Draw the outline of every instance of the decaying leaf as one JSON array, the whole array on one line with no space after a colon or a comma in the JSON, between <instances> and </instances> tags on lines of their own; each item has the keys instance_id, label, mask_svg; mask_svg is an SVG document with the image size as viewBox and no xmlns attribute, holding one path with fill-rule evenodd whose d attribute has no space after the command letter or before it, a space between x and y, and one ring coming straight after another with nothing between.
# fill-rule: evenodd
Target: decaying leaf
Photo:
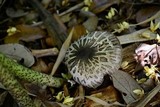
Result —
<instances>
[{"instance_id":1,"label":"decaying leaf","mask_svg":"<svg viewBox=\"0 0 160 107\"><path fill-rule=\"evenodd\" d=\"M89 19L83 23L83 24L87 31L88 30L90 32L95 31L95 30L97 27L98 21L98 17L94 16L90 16L92 17L89 17Z\"/></svg>"},{"instance_id":2,"label":"decaying leaf","mask_svg":"<svg viewBox=\"0 0 160 107\"><path fill-rule=\"evenodd\" d=\"M146 7L139 10L136 14L136 19L137 23L139 23L149 18L155 14L160 8L157 6L148 6L150 7ZM143 24L143 26L144 26L144 25Z\"/></svg>"},{"instance_id":3,"label":"decaying leaf","mask_svg":"<svg viewBox=\"0 0 160 107\"><path fill-rule=\"evenodd\" d=\"M159 84L151 91L139 101L128 105L128 107L145 107L146 104L159 92L160 88L160 84Z\"/></svg>"},{"instance_id":4,"label":"decaying leaf","mask_svg":"<svg viewBox=\"0 0 160 107\"><path fill-rule=\"evenodd\" d=\"M77 40L82 36L85 34L86 34L86 30L84 26L82 25L75 25L74 28L72 39L72 42Z\"/></svg>"},{"instance_id":5,"label":"decaying leaf","mask_svg":"<svg viewBox=\"0 0 160 107\"><path fill-rule=\"evenodd\" d=\"M48 97L49 99L51 95L49 94L47 94L47 90L42 87L39 86L31 83L24 83L24 86L27 91L29 95L34 96L35 96L40 99L44 101L47 101Z\"/></svg>"},{"instance_id":6,"label":"decaying leaf","mask_svg":"<svg viewBox=\"0 0 160 107\"><path fill-rule=\"evenodd\" d=\"M93 0L93 6L91 6L91 10L95 13L100 13L101 12L110 6L114 4L117 4L118 2L118 0L100 0L102 1L98 0Z\"/></svg>"},{"instance_id":7,"label":"decaying leaf","mask_svg":"<svg viewBox=\"0 0 160 107\"><path fill-rule=\"evenodd\" d=\"M24 10L19 9L15 10L14 8L7 8L6 11L6 13L9 17L14 18L15 18L27 15L29 13L22 11Z\"/></svg>"},{"instance_id":8,"label":"decaying leaf","mask_svg":"<svg viewBox=\"0 0 160 107\"><path fill-rule=\"evenodd\" d=\"M56 71L58 67L62 61L65 56L65 54L70 44L72 37L74 29L74 27L70 32L70 33L65 41L62 46L60 50L60 52L56 61L55 65L54 65L52 70L51 75L55 75L54 74Z\"/></svg>"},{"instance_id":9,"label":"decaying leaf","mask_svg":"<svg viewBox=\"0 0 160 107\"><path fill-rule=\"evenodd\" d=\"M31 68L36 71L43 72L41 73L46 73L46 75L49 71L50 70L47 64L40 58L38 58L36 62Z\"/></svg>"},{"instance_id":10,"label":"decaying leaf","mask_svg":"<svg viewBox=\"0 0 160 107\"><path fill-rule=\"evenodd\" d=\"M113 82L114 87L116 88L121 92L124 99L127 104L129 104L133 102L134 102L139 99L139 96L133 92L135 91L133 90L138 89L143 90L133 78L128 74L124 72L119 70L120 71L115 72L111 75Z\"/></svg>"},{"instance_id":11,"label":"decaying leaf","mask_svg":"<svg viewBox=\"0 0 160 107\"><path fill-rule=\"evenodd\" d=\"M18 40L29 41L33 41L37 39L43 38L45 36L45 32L41 29L38 27L34 27L27 25L18 25L17 24L16 29L19 31L14 34L10 36L5 37L5 43L17 43L20 41Z\"/></svg>"},{"instance_id":12,"label":"decaying leaf","mask_svg":"<svg viewBox=\"0 0 160 107\"><path fill-rule=\"evenodd\" d=\"M104 101L104 102L106 102L101 104L88 99L86 99L85 106L86 107L93 107L95 105L106 105L107 103L108 102L113 103L117 101L119 101L119 96L117 90L112 86L108 86L108 87L95 91L91 92L94 93L89 96L100 98L98 99L100 99ZM98 107L100 106L95 106Z\"/></svg>"},{"instance_id":13,"label":"decaying leaf","mask_svg":"<svg viewBox=\"0 0 160 107\"><path fill-rule=\"evenodd\" d=\"M23 64L28 67L32 66L34 64L35 60L32 54L29 49L28 50L25 46L18 44L3 44L5 45L0 45L0 52L6 55L10 58L17 60L17 61L22 63Z\"/></svg>"}]
</instances>

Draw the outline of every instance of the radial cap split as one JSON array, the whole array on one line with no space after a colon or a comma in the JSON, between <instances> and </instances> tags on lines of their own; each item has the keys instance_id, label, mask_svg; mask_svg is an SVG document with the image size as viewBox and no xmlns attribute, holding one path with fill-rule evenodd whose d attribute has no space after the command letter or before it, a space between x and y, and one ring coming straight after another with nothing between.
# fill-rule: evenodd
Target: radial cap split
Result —
<instances>
[{"instance_id":1,"label":"radial cap split","mask_svg":"<svg viewBox=\"0 0 160 107\"><path fill-rule=\"evenodd\" d=\"M95 88L101 85L103 81L104 76L107 74L112 74L113 71L114 73L116 68L117 70L120 66L122 58L122 49L119 40L112 34L105 31L96 31L94 32L88 33L87 35L82 37L78 40L71 44L71 45L67 51L65 58L65 62L67 66L69 71L72 75L74 80L79 83L83 85L91 88Z\"/></svg>"}]
</instances>

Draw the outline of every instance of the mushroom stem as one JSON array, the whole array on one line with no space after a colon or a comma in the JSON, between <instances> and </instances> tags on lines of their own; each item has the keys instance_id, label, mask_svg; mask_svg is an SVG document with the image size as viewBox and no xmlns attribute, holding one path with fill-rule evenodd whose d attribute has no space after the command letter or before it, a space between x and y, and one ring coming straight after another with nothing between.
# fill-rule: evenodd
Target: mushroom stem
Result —
<instances>
[{"instance_id":1,"label":"mushroom stem","mask_svg":"<svg viewBox=\"0 0 160 107\"><path fill-rule=\"evenodd\" d=\"M57 48L52 48L48 49L34 50L32 49L31 51L34 56L38 58L39 57L49 56L54 55L58 55L59 51Z\"/></svg>"}]
</instances>

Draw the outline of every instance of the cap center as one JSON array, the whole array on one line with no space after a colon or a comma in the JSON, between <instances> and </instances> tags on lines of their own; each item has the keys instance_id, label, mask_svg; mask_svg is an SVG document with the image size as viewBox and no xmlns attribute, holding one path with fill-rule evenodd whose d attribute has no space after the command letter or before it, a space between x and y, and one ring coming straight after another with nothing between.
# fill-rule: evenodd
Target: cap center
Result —
<instances>
[{"instance_id":1,"label":"cap center","mask_svg":"<svg viewBox=\"0 0 160 107\"><path fill-rule=\"evenodd\" d=\"M81 60L85 60L92 59L92 58L95 54L95 48L94 47L86 46L84 47L82 47L75 52L76 57Z\"/></svg>"}]
</instances>

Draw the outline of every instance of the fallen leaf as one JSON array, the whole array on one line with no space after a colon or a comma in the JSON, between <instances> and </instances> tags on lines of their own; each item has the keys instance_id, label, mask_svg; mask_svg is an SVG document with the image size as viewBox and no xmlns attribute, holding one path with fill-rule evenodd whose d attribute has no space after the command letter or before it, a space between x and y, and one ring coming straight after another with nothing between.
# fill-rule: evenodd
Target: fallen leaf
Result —
<instances>
[{"instance_id":1,"label":"fallen leaf","mask_svg":"<svg viewBox=\"0 0 160 107\"><path fill-rule=\"evenodd\" d=\"M107 103L108 102L112 103L118 101L119 101L119 96L117 90L112 86L108 86L108 87L98 90L91 92L92 94L90 96L96 97L106 102ZM85 107L94 107L92 106L97 104L97 103L91 100L87 99L86 98Z\"/></svg>"},{"instance_id":2,"label":"fallen leaf","mask_svg":"<svg viewBox=\"0 0 160 107\"><path fill-rule=\"evenodd\" d=\"M14 18L15 18L27 15L29 13L27 12L22 11L24 10L18 9L16 11L16 9L9 7L11 8L7 8L6 11L6 13L9 17Z\"/></svg>"},{"instance_id":3,"label":"fallen leaf","mask_svg":"<svg viewBox=\"0 0 160 107\"><path fill-rule=\"evenodd\" d=\"M0 52L4 54L10 58L17 60L19 62L23 61L22 62L22 64L23 64L28 67L32 66L33 65L35 61L33 56L29 49L28 50L25 46L18 44L3 44L5 45L0 45Z\"/></svg>"},{"instance_id":4,"label":"fallen leaf","mask_svg":"<svg viewBox=\"0 0 160 107\"><path fill-rule=\"evenodd\" d=\"M51 75L54 75L57 69L64 58L67 50L71 42L72 37L74 29L73 27L69 34L67 38L63 44L61 48L59 53L58 58L57 58L52 70Z\"/></svg>"},{"instance_id":5,"label":"fallen leaf","mask_svg":"<svg viewBox=\"0 0 160 107\"><path fill-rule=\"evenodd\" d=\"M79 39L80 37L85 35L86 34L86 30L84 26L79 24L80 25L75 25L74 28L72 39L72 43L73 42ZM69 29L69 31L70 31L70 30Z\"/></svg>"},{"instance_id":6,"label":"fallen leaf","mask_svg":"<svg viewBox=\"0 0 160 107\"><path fill-rule=\"evenodd\" d=\"M138 84L129 74L119 70L120 71L115 72L111 75L113 82L114 87L120 91L121 92L124 99L127 104L129 104L136 101L136 100L140 97L133 92L136 88L137 89L143 90Z\"/></svg>"},{"instance_id":7,"label":"fallen leaf","mask_svg":"<svg viewBox=\"0 0 160 107\"><path fill-rule=\"evenodd\" d=\"M46 89L44 87L44 89L41 87L37 85L30 83L24 83L24 86L27 91L29 95L35 96L40 99L44 101L48 101L46 100L51 97L51 95L47 93Z\"/></svg>"},{"instance_id":8,"label":"fallen leaf","mask_svg":"<svg viewBox=\"0 0 160 107\"><path fill-rule=\"evenodd\" d=\"M36 71L42 72L43 73L47 73L45 74L49 73L49 68L44 61L40 58L38 58L36 62L31 68Z\"/></svg>"},{"instance_id":9,"label":"fallen leaf","mask_svg":"<svg viewBox=\"0 0 160 107\"><path fill-rule=\"evenodd\" d=\"M88 30L87 31L91 32L96 30L98 22L98 17L94 16L92 16L88 18L88 20L83 23L84 27Z\"/></svg>"},{"instance_id":10,"label":"fallen leaf","mask_svg":"<svg viewBox=\"0 0 160 107\"><path fill-rule=\"evenodd\" d=\"M91 7L91 11L93 11L95 13L99 13L103 11L107 8L114 4L116 4L120 1L118 0L93 0L93 5Z\"/></svg>"},{"instance_id":11,"label":"fallen leaf","mask_svg":"<svg viewBox=\"0 0 160 107\"><path fill-rule=\"evenodd\" d=\"M146 104L159 92L160 88L160 84L159 84L145 96L139 101L131 104L127 107L145 107Z\"/></svg>"},{"instance_id":12,"label":"fallen leaf","mask_svg":"<svg viewBox=\"0 0 160 107\"><path fill-rule=\"evenodd\" d=\"M16 29L19 31L14 34L10 36L5 37L5 38L4 42L7 43L19 43L19 40L22 40L28 42L29 41L33 41L37 39L43 38L45 36L45 32L41 29L38 27L34 27L27 25L18 25L17 24Z\"/></svg>"},{"instance_id":13,"label":"fallen leaf","mask_svg":"<svg viewBox=\"0 0 160 107\"><path fill-rule=\"evenodd\" d=\"M137 23L138 23L142 22L146 20L155 14L156 14L156 11L157 13L160 8L157 6L148 6L150 7L146 7L139 10L136 14L136 19ZM145 24L141 25L144 26L144 25Z\"/></svg>"}]
</instances>

